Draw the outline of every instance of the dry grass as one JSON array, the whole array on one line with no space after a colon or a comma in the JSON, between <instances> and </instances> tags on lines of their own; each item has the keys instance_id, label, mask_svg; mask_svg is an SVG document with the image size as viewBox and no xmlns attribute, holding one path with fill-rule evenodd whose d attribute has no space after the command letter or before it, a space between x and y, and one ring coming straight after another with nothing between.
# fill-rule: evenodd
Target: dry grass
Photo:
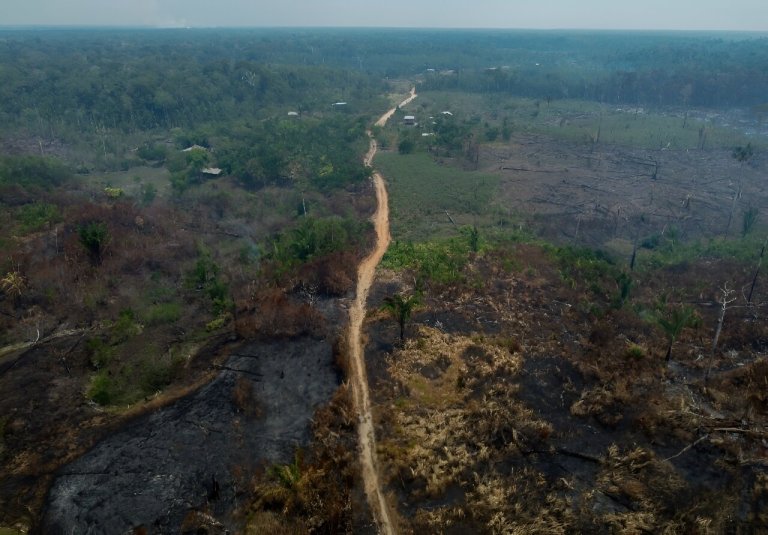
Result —
<instances>
[{"instance_id":1,"label":"dry grass","mask_svg":"<svg viewBox=\"0 0 768 535\"><path fill-rule=\"evenodd\" d=\"M522 357L506 339L462 336L444 333L437 329L420 326L416 336L388 358L389 372L403 394L392 402L382 416L390 433L381 442L379 454L392 485L405 489L409 500L445 501L447 505L414 510L413 525L438 533L455 524L475 523L483 531L494 533L522 533L533 525L527 521L520 522L518 528L510 527L521 515L513 509L524 510L516 485L526 485L525 481L543 481L543 476L534 471L502 477L492 466L504 458L520 458L543 446L553 428L538 417L518 399L514 378L521 371ZM557 522L543 522L540 532L551 532ZM451 499L452 494L466 496L466 501Z\"/></svg>"}]
</instances>

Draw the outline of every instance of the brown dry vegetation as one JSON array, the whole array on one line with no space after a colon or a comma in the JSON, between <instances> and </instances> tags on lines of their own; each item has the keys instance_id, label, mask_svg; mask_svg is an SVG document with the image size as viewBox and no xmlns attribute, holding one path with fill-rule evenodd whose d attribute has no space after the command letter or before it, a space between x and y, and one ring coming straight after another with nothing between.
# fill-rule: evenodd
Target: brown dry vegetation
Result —
<instances>
[{"instance_id":1,"label":"brown dry vegetation","mask_svg":"<svg viewBox=\"0 0 768 535\"><path fill-rule=\"evenodd\" d=\"M380 458L403 533L527 533L744 533L765 531L766 421L764 340L768 334L763 307L730 309L709 382L704 380L717 317L715 300L718 282L749 271L734 261L710 258L690 261L684 269L664 268L635 274L631 297L622 307L616 304L617 283L611 277L570 270L549 249L534 245L504 246L474 257L464 269L465 282L449 286L431 285L404 347L393 346L397 327L380 312L369 317L369 375L375 378ZM682 330L669 365L664 363L665 334L646 314L657 305L661 288L675 288L671 301L695 302L701 326ZM407 273L398 277L384 276L371 300L381 299L412 278Z\"/></svg>"},{"instance_id":2,"label":"brown dry vegetation","mask_svg":"<svg viewBox=\"0 0 768 535\"><path fill-rule=\"evenodd\" d=\"M0 525L34 525L55 472L132 418L176 400L210 380L236 340L304 335L327 336L325 312L318 312L318 301L350 292L360 252L348 249L312 259L309 265L276 274L272 266L249 256L255 245L288 225L295 216L283 209L296 199L291 189L268 188L256 194L244 192L226 178L191 190L178 200L159 198L147 208L127 196L114 200L85 181L76 180L67 191L30 192L21 188L4 188L0 199L9 209L0 211L3 225L0 278L18 272L24 285L20 296L0 290L0 388L4 392L0 413L0 497ZM371 203L363 187L308 197L312 207L325 214L352 214L364 220ZM34 201L56 205L60 218L33 232L23 230L13 219L20 208ZM80 241L79 228L92 222L103 223L108 236L95 263ZM233 401L245 415L258 415L260 408L243 383L233 391ZM213 289L223 288L231 303L213 301Z\"/></svg>"}]
</instances>

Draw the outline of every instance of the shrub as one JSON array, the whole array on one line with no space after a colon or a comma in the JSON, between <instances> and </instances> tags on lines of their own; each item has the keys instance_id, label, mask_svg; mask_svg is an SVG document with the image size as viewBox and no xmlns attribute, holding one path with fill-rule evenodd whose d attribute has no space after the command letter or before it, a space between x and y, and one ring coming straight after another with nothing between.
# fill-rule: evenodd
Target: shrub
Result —
<instances>
[{"instance_id":1,"label":"shrub","mask_svg":"<svg viewBox=\"0 0 768 535\"><path fill-rule=\"evenodd\" d=\"M140 158L146 161L163 161L166 157L167 151L162 145L147 143L138 148L137 154Z\"/></svg>"},{"instance_id":2,"label":"shrub","mask_svg":"<svg viewBox=\"0 0 768 535\"><path fill-rule=\"evenodd\" d=\"M61 215L57 207L54 205L41 202L36 202L21 207L18 213L17 218L23 232L33 232L41 229L50 224L55 223L61 220Z\"/></svg>"},{"instance_id":3,"label":"shrub","mask_svg":"<svg viewBox=\"0 0 768 535\"><path fill-rule=\"evenodd\" d=\"M630 344L625 353L625 355L628 359L639 360L645 357L645 349L637 344Z\"/></svg>"},{"instance_id":4,"label":"shrub","mask_svg":"<svg viewBox=\"0 0 768 535\"><path fill-rule=\"evenodd\" d=\"M86 343L86 348L89 355L90 363L95 369L99 370L107 366L111 361L114 354L114 350L113 347L106 343L100 338L91 338Z\"/></svg>"},{"instance_id":5,"label":"shrub","mask_svg":"<svg viewBox=\"0 0 768 535\"><path fill-rule=\"evenodd\" d=\"M112 380L103 371L93 376L87 393L87 397L99 405L108 405L113 403L115 399L114 385Z\"/></svg>"},{"instance_id":6,"label":"shrub","mask_svg":"<svg viewBox=\"0 0 768 535\"><path fill-rule=\"evenodd\" d=\"M415 148L415 144L412 140L408 139L404 139L398 143L398 152L401 154L412 154Z\"/></svg>"},{"instance_id":7,"label":"shrub","mask_svg":"<svg viewBox=\"0 0 768 535\"><path fill-rule=\"evenodd\" d=\"M142 326L136 322L135 314L132 309L128 308L121 311L118 318L115 322L112 327L110 342L114 345L125 341L131 337L140 334L142 330Z\"/></svg>"},{"instance_id":8,"label":"shrub","mask_svg":"<svg viewBox=\"0 0 768 535\"><path fill-rule=\"evenodd\" d=\"M105 223L100 221L95 221L82 225L78 229L78 234L80 243L87 251L92 264L97 265L101 263L103 252L109 240L109 232Z\"/></svg>"},{"instance_id":9,"label":"shrub","mask_svg":"<svg viewBox=\"0 0 768 535\"><path fill-rule=\"evenodd\" d=\"M155 198L157 193L157 189L154 184L150 183L141 186L141 202L143 206L147 206L151 205Z\"/></svg>"}]
</instances>

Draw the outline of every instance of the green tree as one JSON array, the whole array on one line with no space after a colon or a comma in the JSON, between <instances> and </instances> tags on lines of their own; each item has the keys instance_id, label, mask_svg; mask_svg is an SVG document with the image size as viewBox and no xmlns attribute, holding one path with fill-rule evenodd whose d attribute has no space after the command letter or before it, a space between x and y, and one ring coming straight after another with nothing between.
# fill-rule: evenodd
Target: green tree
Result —
<instances>
[{"instance_id":1,"label":"green tree","mask_svg":"<svg viewBox=\"0 0 768 535\"><path fill-rule=\"evenodd\" d=\"M657 317L657 322L664 331L668 339L668 346L664 361L669 362L671 359L673 345L685 327L696 327L700 324L700 320L693 307L685 305L668 307L666 315Z\"/></svg>"},{"instance_id":2,"label":"green tree","mask_svg":"<svg viewBox=\"0 0 768 535\"><path fill-rule=\"evenodd\" d=\"M150 206L156 197L157 193L157 189L155 185L151 183L142 185L141 190L141 204L144 206Z\"/></svg>"},{"instance_id":3,"label":"green tree","mask_svg":"<svg viewBox=\"0 0 768 535\"><path fill-rule=\"evenodd\" d=\"M480 248L480 234L479 230L476 225L471 227L465 227L462 229L463 233L467 236L469 247L472 252L479 252Z\"/></svg>"},{"instance_id":4,"label":"green tree","mask_svg":"<svg viewBox=\"0 0 768 535\"><path fill-rule=\"evenodd\" d=\"M103 252L109 240L109 232L105 223L100 221L95 221L79 226L78 231L79 241L88 253L92 264L97 265L101 264Z\"/></svg>"},{"instance_id":5,"label":"green tree","mask_svg":"<svg viewBox=\"0 0 768 535\"><path fill-rule=\"evenodd\" d=\"M399 293L384 298L384 303L381 308L388 312L393 319L397 322L400 328L400 341L404 343L405 333L405 328L407 323L410 319L414 311L420 303L419 295L405 296Z\"/></svg>"},{"instance_id":6,"label":"green tree","mask_svg":"<svg viewBox=\"0 0 768 535\"><path fill-rule=\"evenodd\" d=\"M407 139L407 138L400 141L398 145L398 152L401 154L412 154L415 148L415 144L411 139Z\"/></svg>"}]
</instances>

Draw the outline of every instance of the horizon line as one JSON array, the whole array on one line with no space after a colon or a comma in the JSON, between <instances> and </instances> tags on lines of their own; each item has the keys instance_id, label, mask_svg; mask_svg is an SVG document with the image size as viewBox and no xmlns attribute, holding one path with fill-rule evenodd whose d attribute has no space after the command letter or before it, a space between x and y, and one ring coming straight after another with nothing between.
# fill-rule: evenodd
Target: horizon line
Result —
<instances>
[{"instance_id":1,"label":"horizon line","mask_svg":"<svg viewBox=\"0 0 768 535\"><path fill-rule=\"evenodd\" d=\"M556 27L505 27L479 26L473 27L431 26L359 26L351 25L339 26L321 25L315 26L293 25L221 25L214 26L182 25L161 25L139 24L126 25L114 24L0 24L0 30L72 30L76 29L109 30L367 30L430 31L485 31L538 32L644 32L715 33L768 34L768 30L719 29L643 28L625 27L603 28Z\"/></svg>"}]
</instances>

